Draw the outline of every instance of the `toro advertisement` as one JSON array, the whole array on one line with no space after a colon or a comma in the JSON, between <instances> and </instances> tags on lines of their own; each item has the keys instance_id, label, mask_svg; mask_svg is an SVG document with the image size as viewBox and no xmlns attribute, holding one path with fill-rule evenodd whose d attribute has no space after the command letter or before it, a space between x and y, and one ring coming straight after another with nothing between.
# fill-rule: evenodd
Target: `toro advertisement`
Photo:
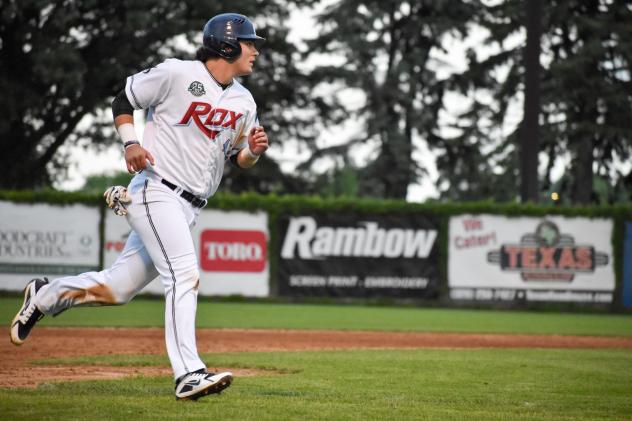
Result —
<instances>
[{"instance_id":1,"label":"toro advertisement","mask_svg":"<svg viewBox=\"0 0 632 421\"><path fill-rule=\"evenodd\" d=\"M462 215L451 218L449 232L449 259L448 278L451 299L484 301L493 300L557 301L608 303L612 302L615 282L612 260L612 221L605 219L567 218L550 216L543 218L511 218L489 215Z\"/></svg>"},{"instance_id":2,"label":"toro advertisement","mask_svg":"<svg viewBox=\"0 0 632 421\"><path fill-rule=\"evenodd\" d=\"M201 212L191 232L197 253L200 270L199 294L209 296L235 295L264 297L269 295L269 279L267 257L268 222L266 213L260 212L253 213L207 209ZM131 230L125 218L117 216L110 212L106 212L104 266L110 267L123 249ZM162 294L164 290L161 280L157 277L143 289L143 293Z\"/></svg>"},{"instance_id":3,"label":"toro advertisement","mask_svg":"<svg viewBox=\"0 0 632 421\"><path fill-rule=\"evenodd\" d=\"M438 220L433 216L416 214L394 215L375 215L318 213L298 216L292 215L280 216L280 222L278 271L279 277L279 294L286 296L365 297L434 298L438 297Z\"/></svg>"}]
</instances>

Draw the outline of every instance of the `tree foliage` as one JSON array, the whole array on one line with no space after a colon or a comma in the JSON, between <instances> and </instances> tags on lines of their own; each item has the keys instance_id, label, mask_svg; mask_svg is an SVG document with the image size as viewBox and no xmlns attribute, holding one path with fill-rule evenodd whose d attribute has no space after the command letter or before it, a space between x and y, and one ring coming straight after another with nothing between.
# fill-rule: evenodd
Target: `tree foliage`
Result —
<instances>
[{"instance_id":1,"label":"tree foliage","mask_svg":"<svg viewBox=\"0 0 632 421\"><path fill-rule=\"evenodd\" d=\"M266 125L271 138L301 135L304 121L291 115L292 107L303 106L307 98L304 90L293 89L293 82L301 78L293 64L294 46L286 42L288 12L287 3L270 0L251 2L243 0L228 1L108 0L3 0L0 15L0 111L0 136L5 147L0 162L4 169L0 182L2 188L29 188L48 185L63 172L66 162L60 148L64 145L75 145L86 139L94 146L116 143L108 107L113 95L123 87L127 76L158 63L167 57L191 58L192 54L180 36L199 46L203 24L216 13L236 10L253 18L260 32L268 41L256 67L259 71L245 81L259 103L260 120ZM278 165L271 161L265 168L278 174Z\"/></svg>"},{"instance_id":2,"label":"tree foliage","mask_svg":"<svg viewBox=\"0 0 632 421\"><path fill-rule=\"evenodd\" d=\"M556 184L563 189L560 193L572 203L585 203L598 200L594 190L593 176L606 180L612 186L630 183L630 173L621 174L615 165L617 159L624 161L629 158L632 144L632 125L629 117L632 106L632 86L630 82L632 39L632 1L613 2L572 0L547 2L543 12L541 103L540 123L541 142L540 156L544 157L545 169L540 186L543 193L551 190L553 166L558 158L570 157L570 166L564 176L564 182ZM477 59L475 51L470 51L468 70L451 80L451 87L472 98L477 90L487 93L494 101L476 100L464 116L470 123L460 136L450 140L455 158L439 160L439 170L451 182L443 195L459 198L461 194L483 197L490 185L500 187L492 197L507 201L518 191L517 130L500 139L492 136L507 120L508 105L524 95L524 64L522 60L525 43L510 48L503 48L483 59ZM486 45L507 46L510 40L524 29L524 1L508 0L480 10L478 23L489 31ZM479 167L456 175L453 168L467 168L467 161L471 159L469 145L475 145L479 139L479 149L488 151L476 157ZM620 199L622 187L616 187L610 200ZM503 68L507 76L498 77Z\"/></svg>"},{"instance_id":3,"label":"tree foliage","mask_svg":"<svg viewBox=\"0 0 632 421\"><path fill-rule=\"evenodd\" d=\"M344 64L321 66L314 73L314 77L337 84L340 88L358 88L367 99L359 109L344 108L335 96L322 96L324 114L343 108L347 118L364 123L364 134L348 140L347 144L316 150L306 166L325 155L334 156L340 168L349 164L351 146L360 143L378 143L373 159L358 168L359 194L383 197L405 197L407 185L425 174L412 157L414 136L424 140L436 154L441 199L474 200L490 198L500 201L516 201L520 190L519 157L519 125L512 124L517 106L524 98L525 3L518 0L488 3L451 1L430 2L341 0L328 8L320 17L321 33L311 44L313 52L344 56ZM630 63L632 47L632 1L617 2L572 0L547 2L543 14L540 133L541 193L551 191L554 163L567 159L571 162L560 193L574 203L596 201L604 194L594 192L593 179L602 180L613 186L609 201L620 200L632 185L632 171L622 171L615 163L628 161L632 137ZM467 70L446 79L438 78L433 52L444 50L446 37L461 39L480 31L488 31L487 39L467 50ZM467 108L440 127L437 119L445 109L446 93L458 93Z\"/></svg>"},{"instance_id":4,"label":"tree foliage","mask_svg":"<svg viewBox=\"0 0 632 421\"><path fill-rule=\"evenodd\" d=\"M479 0L402 1L342 0L332 3L318 16L318 34L301 57L296 46L287 41L290 6L316 5L318 0L204 1L129 0L0 0L0 113L0 134L4 147L0 188L43 187L62 176L66 162L62 146L86 143L97 147L119 142L112 129L108 106L113 95L122 87L126 76L170 57L191 58L185 39L197 46L205 20L219 12L238 11L254 18L259 33L268 38L253 75L243 80L258 102L260 119L270 135L272 146L293 139L309 147L312 155L294 174L285 174L274 160L266 156L252 171L231 170L224 187L234 191L307 193L405 198L408 186L428 173L413 157L415 138L425 142L436 155L441 199L515 201L519 193L518 129L508 122L524 94L524 41L524 9L523 1L483 2ZM632 171L616 163L629 161L632 142L632 84L630 80L632 41L632 0L611 2L602 0L557 0L545 3L543 14L540 133L541 194L557 189L566 203L629 200L632 189ZM446 51L446 40L462 40L481 28L489 34L482 44L468 50L466 70L450 77L440 76L438 54ZM319 148L314 140L325 127L351 121L362 126L361 133ZM465 111L442 122L448 93L461 95ZM304 74L297 64L323 54L329 60ZM563 158L571 163L560 180L552 180L553 166ZM354 157L359 145L373 148L368 162L360 162ZM322 157L335 163L325 174L314 169ZM349 91L361 98L359 105L348 104Z\"/></svg>"},{"instance_id":5,"label":"tree foliage","mask_svg":"<svg viewBox=\"0 0 632 421\"><path fill-rule=\"evenodd\" d=\"M321 33L310 44L310 52L344 56L344 64L340 66L329 65L319 66L313 73L312 77L361 91L365 97L364 104L357 109L345 108L339 98L329 96L321 98L322 111L328 113L342 108L344 117L363 123L363 133L351 139L344 145L317 151L306 165L325 154L334 154L345 165L349 164L349 149L355 144L376 143L375 159L362 167L358 175L358 194L379 197L405 198L409 184L417 180L426 170L413 160L413 136L417 135L431 143L438 141L438 113L441 108L444 86L437 76L432 56L433 51L442 49L441 39L447 34L462 35L466 33L468 22L478 6L478 1L447 0L436 2L342 0L328 7L319 17Z\"/></svg>"}]
</instances>

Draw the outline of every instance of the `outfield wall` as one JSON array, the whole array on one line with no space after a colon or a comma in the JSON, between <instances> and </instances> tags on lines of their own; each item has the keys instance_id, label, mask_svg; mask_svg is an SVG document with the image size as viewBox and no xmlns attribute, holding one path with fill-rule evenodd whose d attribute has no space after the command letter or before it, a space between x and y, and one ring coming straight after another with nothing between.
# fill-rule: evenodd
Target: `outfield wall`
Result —
<instances>
[{"instance_id":1,"label":"outfield wall","mask_svg":"<svg viewBox=\"0 0 632 421\"><path fill-rule=\"evenodd\" d=\"M242 196L220 195L209 202L192 231L200 266L200 295L212 296L279 297L288 299L379 300L410 300L433 305L462 305L518 307L548 302L563 306L621 309L632 306L632 221L632 207L590 207L576 208L481 204L413 204L397 201L388 201L246 195ZM125 218L116 216L102 205L100 197L56 192L0 192L0 290L19 291L27 279L37 276L58 277L107 267L115 261L130 231ZM159 279L145 287L145 293L162 294L163 289Z\"/></svg>"}]
</instances>

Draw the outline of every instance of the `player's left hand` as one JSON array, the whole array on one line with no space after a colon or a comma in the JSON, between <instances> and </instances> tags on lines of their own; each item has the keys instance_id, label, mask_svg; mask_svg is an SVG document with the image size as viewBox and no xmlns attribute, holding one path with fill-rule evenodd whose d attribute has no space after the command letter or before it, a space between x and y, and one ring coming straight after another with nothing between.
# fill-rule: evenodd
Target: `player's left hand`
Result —
<instances>
[{"instance_id":1,"label":"player's left hand","mask_svg":"<svg viewBox=\"0 0 632 421\"><path fill-rule=\"evenodd\" d=\"M268 137L263 126L259 126L252 129L251 130L248 137L248 142L249 148L252 153L256 155L261 155L266 152L269 146Z\"/></svg>"},{"instance_id":2,"label":"player's left hand","mask_svg":"<svg viewBox=\"0 0 632 421\"><path fill-rule=\"evenodd\" d=\"M104 197L107 204L109 208L113 209L114 213L119 216L124 216L128 213L127 209L127 205L132 202L131 198L127 193L127 188L123 186L112 186L107 189L104 193Z\"/></svg>"}]
</instances>

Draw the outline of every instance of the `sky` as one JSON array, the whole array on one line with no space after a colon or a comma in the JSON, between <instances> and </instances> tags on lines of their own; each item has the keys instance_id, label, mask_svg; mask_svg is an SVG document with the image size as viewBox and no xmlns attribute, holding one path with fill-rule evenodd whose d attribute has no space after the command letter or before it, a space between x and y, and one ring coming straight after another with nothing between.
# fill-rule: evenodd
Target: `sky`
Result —
<instances>
[{"instance_id":1,"label":"sky","mask_svg":"<svg viewBox=\"0 0 632 421\"><path fill-rule=\"evenodd\" d=\"M87 176L108 173L113 173L126 170L122 147L114 146L104 151L98 152L80 147L64 146L71 156L67 180L55 186L63 190L76 190L82 186ZM411 202L422 202L430 198L438 197L437 185L440 181L437 172L434 153L428 149L426 142L417 136L413 141L415 148L413 158L429 173L421 183L409 186L407 200ZM474 30L471 36L463 41L448 38L445 53L435 53L436 61L442 63L438 71L439 77L446 77L451 73L465 70L465 50L471 46L479 46L485 33ZM267 153L281 164L283 170L289 172L307 157L308 151L300 147L290 139L278 139L270 138L271 146ZM313 17L320 10L296 9L291 12L292 16L289 40L301 45L302 41L316 36L318 29ZM323 146L336 142L341 142L362 130L362 125L355 122L346 122L344 125L325 129L317 143ZM465 103L462 97L448 95L446 102L447 112L440 117L446 120L450 120L450 113L460 111ZM366 162L376 153L370 146L363 146L353 152L360 164ZM364 96L359 92L348 91L343 93L349 105L362 102ZM515 117L509 121L505 131L511 131L521 118L521 107L516 103ZM142 112L136 111L135 118L137 133L142 140L143 124ZM478 48L482 54L489 54L490 50L482 47ZM329 0L321 3L320 9L336 0ZM321 170L326 170L327 162L321 162ZM307 69L314 63L306 63L302 65ZM522 42L519 36L515 42Z\"/></svg>"}]
</instances>

